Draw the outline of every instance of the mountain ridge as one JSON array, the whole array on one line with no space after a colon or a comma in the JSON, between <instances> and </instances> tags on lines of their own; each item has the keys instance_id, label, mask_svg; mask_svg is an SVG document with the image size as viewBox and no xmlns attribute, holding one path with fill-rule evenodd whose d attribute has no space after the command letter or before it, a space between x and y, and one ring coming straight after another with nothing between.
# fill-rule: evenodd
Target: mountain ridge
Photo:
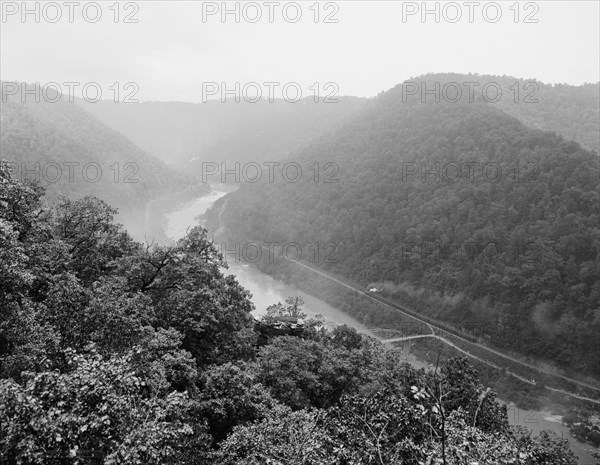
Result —
<instances>
[{"instance_id":1,"label":"mountain ridge","mask_svg":"<svg viewBox=\"0 0 600 465\"><path fill-rule=\"evenodd\" d=\"M294 242L305 248L310 244L339 243L338 262L325 267L366 284L387 281L409 284L415 296L421 292L433 307L433 315L488 336L501 347L508 345L530 355L545 355L561 365L594 370L594 359L600 352L594 333L598 331L600 286L597 273L600 230L598 226L598 154L551 132L533 129L500 109L484 103L439 103L403 102L399 86L378 97L376 105L327 139L297 152L294 159L306 168L316 161L339 164L339 183L315 183L305 178L296 183L263 183L242 186L238 192L227 196L227 207L220 215L233 241ZM443 167L472 163L495 164L505 172L499 180L479 173L478 178L442 179L443 168L432 174L436 163ZM444 247L459 250L467 260L444 256ZM455 296L453 303L433 295L440 290ZM428 175L407 175L415 169L430 170ZM213 212L208 212L209 226L215 229ZM576 346L568 341L571 334L579 335Z\"/></svg>"}]
</instances>

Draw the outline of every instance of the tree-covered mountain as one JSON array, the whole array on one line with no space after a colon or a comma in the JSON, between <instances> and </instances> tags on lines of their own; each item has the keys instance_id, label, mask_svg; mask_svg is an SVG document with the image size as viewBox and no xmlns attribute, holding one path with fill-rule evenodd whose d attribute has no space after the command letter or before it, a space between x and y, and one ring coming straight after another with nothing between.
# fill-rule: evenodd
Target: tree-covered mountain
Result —
<instances>
[{"instance_id":1,"label":"tree-covered mountain","mask_svg":"<svg viewBox=\"0 0 600 465\"><path fill-rule=\"evenodd\" d=\"M434 94L426 94L427 90L435 89L435 84L439 82L440 92L440 101L450 101L455 98L457 86L449 83L458 84L464 98L468 100L470 91L473 100L487 100L492 105L515 117L529 127L558 133L566 139L578 142L584 147L600 152L600 83L588 83L577 86L565 84L546 84L536 79L527 79L504 76L472 74L432 73L407 80L404 87L407 101L421 96L421 90L425 91L422 98L431 101L435 98ZM419 84L419 89L415 96L411 95L414 91L408 82Z\"/></svg>"},{"instance_id":2,"label":"tree-covered mountain","mask_svg":"<svg viewBox=\"0 0 600 465\"><path fill-rule=\"evenodd\" d=\"M250 183L216 203L209 215L209 228L222 224L229 240L243 243L297 243L308 261L316 245L336 244L335 254L321 266L366 285L385 283L388 294L408 295L422 303L428 315L469 330L498 347L557 363L563 368L599 375L600 344L597 337L600 330L600 211L598 154L554 133L531 128L493 104L477 100L470 103L466 95L457 103L406 98L402 84L376 98L374 105L334 134L294 154L293 159L301 165L303 176L295 182L287 182L280 176L273 182ZM329 176L315 177L316 166L323 168L330 162Z\"/></svg>"},{"instance_id":3,"label":"tree-covered mountain","mask_svg":"<svg viewBox=\"0 0 600 465\"><path fill-rule=\"evenodd\" d=\"M32 94L27 96L3 94L0 106L0 157L13 163L17 177L36 179L43 185L49 198L56 198L61 195L83 196L92 194L118 207L128 207L141 204L158 195L191 184L192 180L171 170L162 162L138 147L124 136L106 125L79 105L69 102L68 96L59 97L49 89L45 99L39 91L37 96ZM28 85L27 89L33 89L33 85Z\"/></svg>"},{"instance_id":4,"label":"tree-covered mountain","mask_svg":"<svg viewBox=\"0 0 600 465\"><path fill-rule=\"evenodd\" d=\"M81 102L86 109L112 128L124 134L138 145L167 163L182 166L198 172L202 162L219 163L223 162L250 161L259 162L280 160L292 151L317 137L341 126L343 122L355 115L363 106L367 100L351 97L337 97L337 102L326 103L322 99L316 104L311 96L294 103L278 100L271 102L265 99L255 103L247 102L242 99L237 103L232 98L224 103L213 100L203 103L159 102L145 102L134 104L119 104L109 101L94 103ZM196 164L188 165L188 161L193 158L197 159Z\"/></svg>"},{"instance_id":5,"label":"tree-covered mountain","mask_svg":"<svg viewBox=\"0 0 600 465\"><path fill-rule=\"evenodd\" d=\"M320 136L328 134L373 104L373 99L362 99L350 97L338 97L338 103L315 103L310 96L294 104L279 99L271 103L265 100L252 104L241 99L237 104L232 96L224 103L212 100L205 103L159 102L147 102L128 104L103 101L96 103L78 102L110 127L124 134L142 148L169 164L184 166L197 172L201 169L197 164L205 162L279 161ZM599 83L579 86L545 84L539 81L503 76L445 73L420 76L408 80L433 90L436 82L442 84L456 82L466 95L470 90L465 83L477 83L472 89L476 98L481 99L483 87L496 83L502 90L502 95L494 105L519 119L529 126L558 133L589 148L600 151L598 128L600 124L600 104ZM495 100L495 87L489 87L486 92L490 99ZM186 165L191 158L197 158L196 164ZM453 98L453 90L449 87L447 97Z\"/></svg>"},{"instance_id":6,"label":"tree-covered mountain","mask_svg":"<svg viewBox=\"0 0 600 465\"><path fill-rule=\"evenodd\" d=\"M206 464L217 465L281 463L327 465L421 464L438 463L457 465L466 463L542 465L578 463L566 441L547 431L534 438L525 428L509 428L506 408L478 380L476 371L463 359L449 359L434 371L417 370L401 360L398 353L344 325L328 331L319 320L305 321L297 298L272 307L267 321L287 321L294 314L300 334L271 337L259 344L248 293L232 276L223 275L224 259L199 226L176 243L165 246L136 243L113 222L114 210L98 198L66 199L47 207L38 186L12 178L7 165L0 161L0 462L11 464Z\"/></svg>"}]
</instances>

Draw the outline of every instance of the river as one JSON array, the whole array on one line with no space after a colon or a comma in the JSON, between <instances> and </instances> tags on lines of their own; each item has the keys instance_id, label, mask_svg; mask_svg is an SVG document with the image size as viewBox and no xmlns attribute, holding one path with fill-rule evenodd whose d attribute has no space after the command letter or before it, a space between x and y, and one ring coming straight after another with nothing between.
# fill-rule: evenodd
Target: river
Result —
<instances>
[{"instance_id":1,"label":"river","mask_svg":"<svg viewBox=\"0 0 600 465\"><path fill-rule=\"evenodd\" d=\"M235 275L240 284L251 292L255 309L253 313L257 316L263 313L269 305L285 300L289 296L301 296L305 302L304 311L310 316L321 315L329 322L333 324L345 324L354 328L363 333L369 333L366 327L340 310L313 296L301 291L293 286L280 282L248 265L234 262L226 272ZM585 449L593 448L574 439L566 426L561 423L561 418L547 412L518 409L509 402L509 424L526 426L536 435L543 430L550 430L555 432L560 436L568 440L572 449L579 458L579 465L593 465L597 463ZM214 184L209 195L200 197L165 215L166 219L166 235L170 238L175 240L185 235L187 229L198 224L198 217L211 207L215 201L236 189L228 185ZM407 355L407 361L417 368L427 367L412 355Z\"/></svg>"},{"instance_id":2,"label":"river","mask_svg":"<svg viewBox=\"0 0 600 465\"><path fill-rule=\"evenodd\" d=\"M240 263L237 259L229 262L229 268L222 271L235 275L240 284L251 292L255 309L253 313L256 317L265 313L267 307L279 301L283 302L286 297L293 295L302 297L305 303L304 310L310 318L320 314L328 321L334 324L344 324L354 327L360 332L369 333L366 327L340 310L335 308L319 299L296 288L278 281L271 277L246 264ZM188 228L198 224L197 217L207 210L219 199L235 189L230 186L215 183L210 194L194 200L165 215L166 219L165 233L171 239L175 240L185 235Z\"/></svg>"}]
</instances>

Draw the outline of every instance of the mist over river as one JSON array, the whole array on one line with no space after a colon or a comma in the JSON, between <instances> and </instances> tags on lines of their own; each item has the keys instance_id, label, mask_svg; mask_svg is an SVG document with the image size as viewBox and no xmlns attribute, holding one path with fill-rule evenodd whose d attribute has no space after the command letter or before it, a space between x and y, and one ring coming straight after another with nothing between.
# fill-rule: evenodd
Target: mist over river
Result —
<instances>
[{"instance_id":1,"label":"mist over river","mask_svg":"<svg viewBox=\"0 0 600 465\"><path fill-rule=\"evenodd\" d=\"M293 286L280 282L248 265L229 260L229 268L223 272L235 275L243 287L250 291L255 308L254 315L258 316L264 313L268 306L284 300L289 296L301 296L305 302L304 311L311 317L320 314L329 322L333 324L345 324L355 328L360 332L370 334L365 326L340 310L313 296L301 291ZM579 458L580 465L593 465L597 463L585 449L592 449L592 446L586 445L574 439L570 433L567 426L562 424L560 417L547 412L518 409L508 402L508 415L509 423L513 425L521 425L530 429L536 435L543 430L550 430L556 432L559 436L569 440L571 448ZM168 238L175 240L185 235L188 229L198 224L198 217L211 207L215 201L236 190L235 186L220 184L214 184L209 195L199 197L170 212L165 215L166 222L165 233ZM427 367L412 355L407 355L407 361L417 368Z\"/></svg>"},{"instance_id":2,"label":"mist over river","mask_svg":"<svg viewBox=\"0 0 600 465\"><path fill-rule=\"evenodd\" d=\"M299 290L293 286L280 282L250 266L236 261L224 254L229 266L224 272L235 275L241 285L250 291L256 309L253 313L256 317L265 313L267 307L280 301L284 301L286 297L293 295L301 296L305 302L304 310L310 318L320 314L328 321L335 324L345 324L353 327L362 332L368 332L365 326L340 310L313 296ZM176 240L184 236L188 229L198 224L197 217L205 212L219 199L236 189L232 186L221 184L214 184L212 188L210 194L186 203L175 210L165 215L166 221L165 233L169 239Z\"/></svg>"}]
</instances>

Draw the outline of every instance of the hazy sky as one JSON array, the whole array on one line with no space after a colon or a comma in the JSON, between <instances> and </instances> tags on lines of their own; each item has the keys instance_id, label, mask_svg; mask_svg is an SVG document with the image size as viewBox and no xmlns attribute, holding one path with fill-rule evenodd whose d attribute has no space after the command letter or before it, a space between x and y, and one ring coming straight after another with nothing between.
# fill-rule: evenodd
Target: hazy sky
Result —
<instances>
[{"instance_id":1,"label":"hazy sky","mask_svg":"<svg viewBox=\"0 0 600 465\"><path fill-rule=\"evenodd\" d=\"M300 8L285 1L271 6L266 2L227 2L228 9L240 8L240 22L236 24L234 14L227 15L223 24L220 14L208 15L211 9L222 9L222 2L160 1L120 2L117 9L112 2L99 2L102 16L94 23L97 7L84 1L71 7L64 2L46 3L28 2L29 9L40 8L39 24L33 13L21 18L21 2L3 2L0 38L0 79L33 82L99 82L106 98L110 98L108 87L113 83L135 82L140 87L136 97L141 100L176 100L196 102L202 99L202 82L226 82L232 89L235 83L297 82L306 93L313 83L335 82L339 88L338 95L373 96L413 76L429 72L475 72L483 74L503 74L526 78L536 78L544 82L578 84L598 81L600 64L599 1L554 1L520 2L509 1L493 2L427 2L427 9L440 11L438 24L434 13L421 17L421 2L377 1L319 2L317 9L312 1L299 2ZM124 23L127 14L138 23ZM338 23L324 23L328 15ZM259 9L263 16L252 24ZM69 8L73 9L73 22L69 22ZM299 10L302 15L297 22L292 22ZM115 10L119 12L119 21L115 23ZM269 22L270 8L273 13L273 23ZM60 9L61 18L52 22ZM315 13L318 9L319 21L315 24ZM501 17L493 23L499 9Z\"/></svg>"}]
</instances>

